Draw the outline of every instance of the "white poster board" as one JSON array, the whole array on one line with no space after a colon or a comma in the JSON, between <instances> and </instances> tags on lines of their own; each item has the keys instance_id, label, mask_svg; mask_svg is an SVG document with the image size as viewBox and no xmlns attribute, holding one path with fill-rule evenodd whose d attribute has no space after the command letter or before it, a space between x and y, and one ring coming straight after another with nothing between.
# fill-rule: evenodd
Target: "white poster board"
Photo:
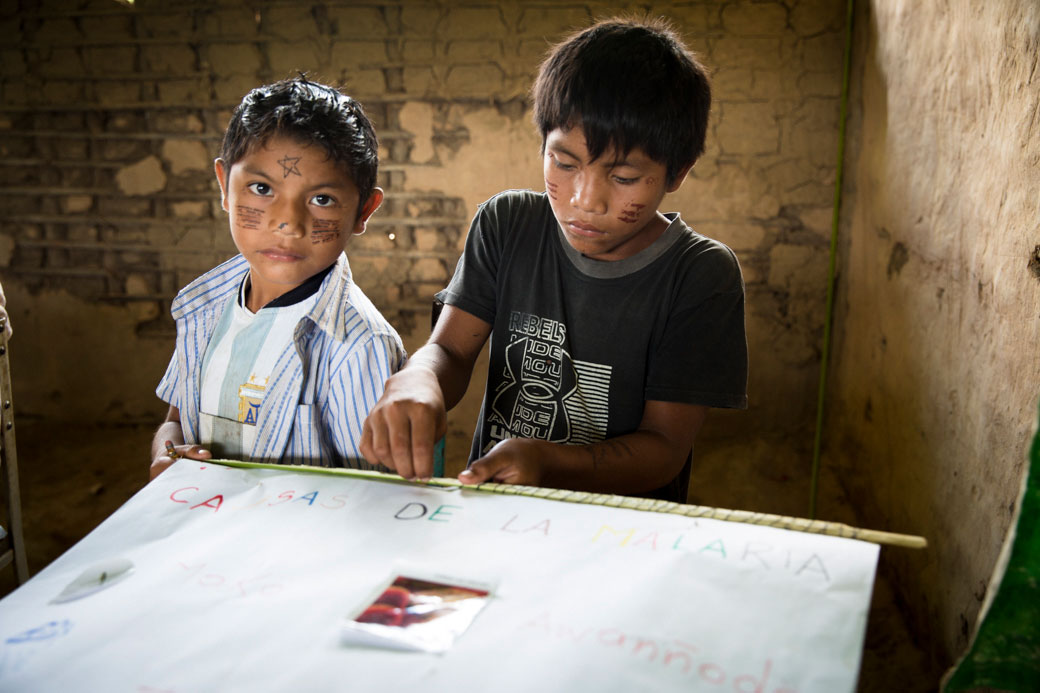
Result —
<instances>
[{"instance_id":1,"label":"white poster board","mask_svg":"<svg viewBox=\"0 0 1040 693\"><path fill-rule=\"evenodd\" d=\"M878 551L876 544L751 525L476 491L277 470L240 469L182 460L147 486L83 540L0 603L0 691L130 691L139 692L335 690L368 691L735 691L739 693L834 693L855 690ZM343 640L344 625L401 567L494 585L486 605L443 653L405 652Z\"/></svg>"}]
</instances>

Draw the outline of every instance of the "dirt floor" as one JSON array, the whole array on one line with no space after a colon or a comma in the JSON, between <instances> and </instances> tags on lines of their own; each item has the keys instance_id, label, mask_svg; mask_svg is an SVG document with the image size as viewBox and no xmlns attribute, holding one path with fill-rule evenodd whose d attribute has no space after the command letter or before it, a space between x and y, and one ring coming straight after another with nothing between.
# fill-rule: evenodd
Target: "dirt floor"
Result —
<instances>
[{"instance_id":1,"label":"dirt floor","mask_svg":"<svg viewBox=\"0 0 1040 693\"><path fill-rule=\"evenodd\" d=\"M29 422L17 426L17 443L24 530L30 573L37 573L91 531L147 482L149 444L152 431L150 427L72 428ZM782 445L762 443L761 458L769 460L768 472L756 475L756 482L750 490L745 470L730 463L737 445L714 444L698 450L692 503L805 517L809 484L804 452L788 450ZM869 618L858 692L863 693L925 693L937 690L939 674L913 641L888 584L878 575ZM842 509L848 506L826 474L820 479L820 518L847 521ZM0 598L16 588L11 566L0 572ZM883 546L882 562L886 551L909 550ZM747 444L740 447L747 455Z\"/></svg>"}]
</instances>

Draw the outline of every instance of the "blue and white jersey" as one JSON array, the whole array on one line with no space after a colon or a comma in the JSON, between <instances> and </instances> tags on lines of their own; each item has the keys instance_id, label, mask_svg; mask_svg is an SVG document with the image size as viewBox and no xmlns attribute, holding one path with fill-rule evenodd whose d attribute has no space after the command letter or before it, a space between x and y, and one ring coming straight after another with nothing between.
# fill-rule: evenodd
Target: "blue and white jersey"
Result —
<instances>
[{"instance_id":1,"label":"blue and white jersey","mask_svg":"<svg viewBox=\"0 0 1040 693\"><path fill-rule=\"evenodd\" d=\"M362 459L358 446L365 418L382 393L386 379L403 365L406 355L399 335L352 280L347 257L343 253L313 297L304 302L307 308L292 326L292 338L266 357L273 362L260 388L247 386L242 394L260 402L248 409L248 416L256 421L251 441L243 439L240 459L273 463L376 469ZM156 392L159 397L178 409L186 444L204 444L202 418L203 376L207 351L228 306L234 306L249 266L241 254L211 270L184 288L174 300L171 312L178 326L175 352ZM227 361L228 365L240 357L236 347ZM220 372L213 362L210 356L211 372Z\"/></svg>"},{"instance_id":2,"label":"blue and white jersey","mask_svg":"<svg viewBox=\"0 0 1040 693\"><path fill-rule=\"evenodd\" d=\"M267 305L254 314L244 305L248 281L243 281L238 299L227 304L211 338L203 362L200 395L200 442L217 457L227 459L241 459L251 450L256 434L256 426L267 383L284 348L292 343L295 327L313 306L317 298L316 292L289 305Z\"/></svg>"}]
</instances>

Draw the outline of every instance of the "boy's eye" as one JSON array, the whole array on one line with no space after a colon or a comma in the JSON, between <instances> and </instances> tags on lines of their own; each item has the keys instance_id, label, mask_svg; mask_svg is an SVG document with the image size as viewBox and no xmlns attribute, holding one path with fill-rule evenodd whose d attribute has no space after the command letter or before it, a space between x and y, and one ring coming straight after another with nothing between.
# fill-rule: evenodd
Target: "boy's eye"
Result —
<instances>
[{"instance_id":1,"label":"boy's eye","mask_svg":"<svg viewBox=\"0 0 1040 693\"><path fill-rule=\"evenodd\" d=\"M262 182L255 182L250 184L246 187L254 193L261 196L267 196L271 194L271 187L269 184Z\"/></svg>"},{"instance_id":2,"label":"boy's eye","mask_svg":"<svg viewBox=\"0 0 1040 693\"><path fill-rule=\"evenodd\" d=\"M560 160L554 155L550 154L550 156L555 167L564 170L569 170L574 168L574 165L572 164L565 163Z\"/></svg>"},{"instance_id":3,"label":"boy's eye","mask_svg":"<svg viewBox=\"0 0 1040 693\"><path fill-rule=\"evenodd\" d=\"M638 180L638 178L631 178L616 176L614 176L615 181L620 184L627 185L635 184Z\"/></svg>"},{"instance_id":4,"label":"boy's eye","mask_svg":"<svg viewBox=\"0 0 1040 693\"><path fill-rule=\"evenodd\" d=\"M336 202L335 198L329 195L325 194L318 194L313 197L312 201L315 205L324 207L333 206Z\"/></svg>"}]
</instances>

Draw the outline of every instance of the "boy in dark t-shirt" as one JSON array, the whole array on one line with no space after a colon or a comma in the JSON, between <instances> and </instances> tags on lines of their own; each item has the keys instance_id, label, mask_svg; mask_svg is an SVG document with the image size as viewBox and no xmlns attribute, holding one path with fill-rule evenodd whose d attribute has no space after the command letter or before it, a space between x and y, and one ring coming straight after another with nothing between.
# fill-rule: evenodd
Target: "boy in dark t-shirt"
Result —
<instances>
[{"instance_id":1,"label":"boy in dark t-shirt","mask_svg":"<svg viewBox=\"0 0 1040 693\"><path fill-rule=\"evenodd\" d=\"M602 21L558 44L543 64L533 90L535 119L543 138L544 193L507 190L483 204L477 212L454 277L438 298L445 306L426 345L387 383L385 392L366 420L360 448L370 462L383 464L407 479L431 475L434 443L446 430L446 410L461 400L483 343L491 336L488 382L467 470L458 476L463 483L500 482L646 496L686 502L692 445L710 407L745 408L747 369L743 282L735 255L724 245L693 232L677 215L657 211L665 193L676 191L703 150L711 93L704 69L663 20L615 20Z\"/></svg>"}]
</instances>

